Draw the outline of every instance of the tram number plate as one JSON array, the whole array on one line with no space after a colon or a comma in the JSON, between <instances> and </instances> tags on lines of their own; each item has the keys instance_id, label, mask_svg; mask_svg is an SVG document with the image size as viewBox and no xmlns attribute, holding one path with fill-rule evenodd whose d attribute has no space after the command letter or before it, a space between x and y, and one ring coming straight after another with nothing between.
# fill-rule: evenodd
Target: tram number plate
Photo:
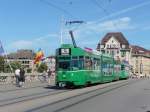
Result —
<instances>
[{"instance_id":1,"label":"tram number plate","mask_svg":"<svg viewBox=\"0 0 150 112\"><path fill-rule=\"evenodd\" d=\"M61 55L70 55L70 49L61 49L61 53L60 51Z\"/></svg>"}]
</instances>

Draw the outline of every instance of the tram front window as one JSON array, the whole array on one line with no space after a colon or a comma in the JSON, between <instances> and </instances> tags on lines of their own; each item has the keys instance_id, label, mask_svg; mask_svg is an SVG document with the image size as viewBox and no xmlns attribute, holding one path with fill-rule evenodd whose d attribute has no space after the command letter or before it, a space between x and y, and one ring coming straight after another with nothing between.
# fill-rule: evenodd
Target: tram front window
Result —
<instances>
[{"instance_id":1,"label":"tram front window","mask_svg":"<svg viewBox=\"0 0 150 112\"><path fill-rule=\"evenodd\" d=\"M69 70L70 68L70 62L69 61L65 61L63 62L59 62L59 69Z\"/></svg>"}]
</instances>

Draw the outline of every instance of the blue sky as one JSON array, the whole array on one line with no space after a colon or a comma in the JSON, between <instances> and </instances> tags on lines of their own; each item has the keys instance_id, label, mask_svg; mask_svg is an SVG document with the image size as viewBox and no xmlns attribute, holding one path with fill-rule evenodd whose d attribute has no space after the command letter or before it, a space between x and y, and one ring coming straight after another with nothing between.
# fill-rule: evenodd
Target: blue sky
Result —
<instances>
[{"instance_id":1,"label":"blue sky","mask_svg":"<svg viewBox=\"0 0 150 112\"><path fill-rule=\"evenodd\" d=\"M13 52L19 49L32 49L36 51L38 48L42 48L46 55L50 55L55 53L55 49L60 46L60 35L61 17L63 17L64 21L73 20L81 20L85 21L85 23L77 26L73 26L67 27L63 24L63 43L70 43L70 37L68 34L68 29L74 29L74 33L76 41L78 46L85 47L89 47L95 49L98 43L103 37L107 32L122 32L128 40L130 44L139 45L148 49L150 49L150 13L149 15L150 7L150 0L90 0L0 0L0 39L6 52Z\"/></svg>"}]
</instances>

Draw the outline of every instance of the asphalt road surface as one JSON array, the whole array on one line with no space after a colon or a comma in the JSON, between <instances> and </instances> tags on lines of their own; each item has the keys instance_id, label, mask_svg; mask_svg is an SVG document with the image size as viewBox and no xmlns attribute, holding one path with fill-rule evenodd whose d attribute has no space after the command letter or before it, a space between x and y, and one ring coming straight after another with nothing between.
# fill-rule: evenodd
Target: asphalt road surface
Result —
<instances>
[{"instance_id":1,"label":"asphalt road surface","mask_svg":"<svg viewBox=\"0 0 150 112\"><path fill-rule=\"evenodd\" d=\"M121 81L110 83L94 86L86 88L71 90L65 91L67 90L61 90L62 93L58 93L58 91L58 90L48 90L51 91L55 92L58 94L51 94L33 99L29 99L24 100L21 102L15 102L11 104L0 106L0 111L5 112L9 111L10 112L17 112L21 111L30 112L150 112L150 80L148 79L142 79L138 80L133 80Z\"/></svg>"}]
</instances>

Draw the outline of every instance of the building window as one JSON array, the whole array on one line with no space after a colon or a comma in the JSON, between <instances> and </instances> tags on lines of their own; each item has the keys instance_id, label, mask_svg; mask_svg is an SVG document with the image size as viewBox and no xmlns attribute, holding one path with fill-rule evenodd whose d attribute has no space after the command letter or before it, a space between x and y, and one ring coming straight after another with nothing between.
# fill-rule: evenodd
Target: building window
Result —
<instances>
[{"instance_id":1,"label":"building window","mask_svg":"<svg viewBox=\"0 0 150 112\"><path fill-rule=\"evenodd\" d=\"M116 48L116 45L114 43L113 47Z\"/></svg>"},{"instance_id":2,"label":"building window","mask_svg":"<svg viewBox=\"0 0 150 112\"><path fill-rule=\"evenodd\" d=\"M122 48L125 48L127 46L123 45L122 44Z\"/></svg>"},{"instance_id":3,"label":"building window","mask_svg":"<svg viewBox=\"0 0 150 112\"><path fill-rule=\"evenodd\" d=\"M121 51L121 56L124 57L125 57L126 53L124 50L122 53Z\"/></svg>"},{"instance_id":4,"label":"building window","mask_svg":"<svg viewBox=\"0 0 150 112\"><path fill-rule=\"evenodd\" d=\"M114 55L114 51L112 49L111 54L113 57Z\"/></svg>"},{"instance_id":5,"label":"building window","mask_svg":"<svg viewBox=\"0 0 150 112\"><path fill-rule=\"evenodd\" d=\"M117 54L119 54L119 50L117 50Z\"/></svg>"},{"instance_id":6,"label":"building window","mask_svg":"<svg viewBox=\"0 0 150 112\"><path fill-rule=\"evenodd\" d=\"M104 45L101 45L101 48L104 48Z\"/></svg>"},{"instance_id":7,"label":"building window","mask_svg":"<svg viewBox=\"0 0 150 112\"><path fill-rule=\"evenodd\" d=\"M107 54L109 54L109 51L107 51Z\"/></svg>"},{"instance_id":8,"label":"building window","mask_svg":"<svg viewBox=\"0 0 150 112\"><path fill-rule=\"evenodd\" d=\"M109 45L107 45L107 48L109 48Z\"/></svg>"}]
</instances>

